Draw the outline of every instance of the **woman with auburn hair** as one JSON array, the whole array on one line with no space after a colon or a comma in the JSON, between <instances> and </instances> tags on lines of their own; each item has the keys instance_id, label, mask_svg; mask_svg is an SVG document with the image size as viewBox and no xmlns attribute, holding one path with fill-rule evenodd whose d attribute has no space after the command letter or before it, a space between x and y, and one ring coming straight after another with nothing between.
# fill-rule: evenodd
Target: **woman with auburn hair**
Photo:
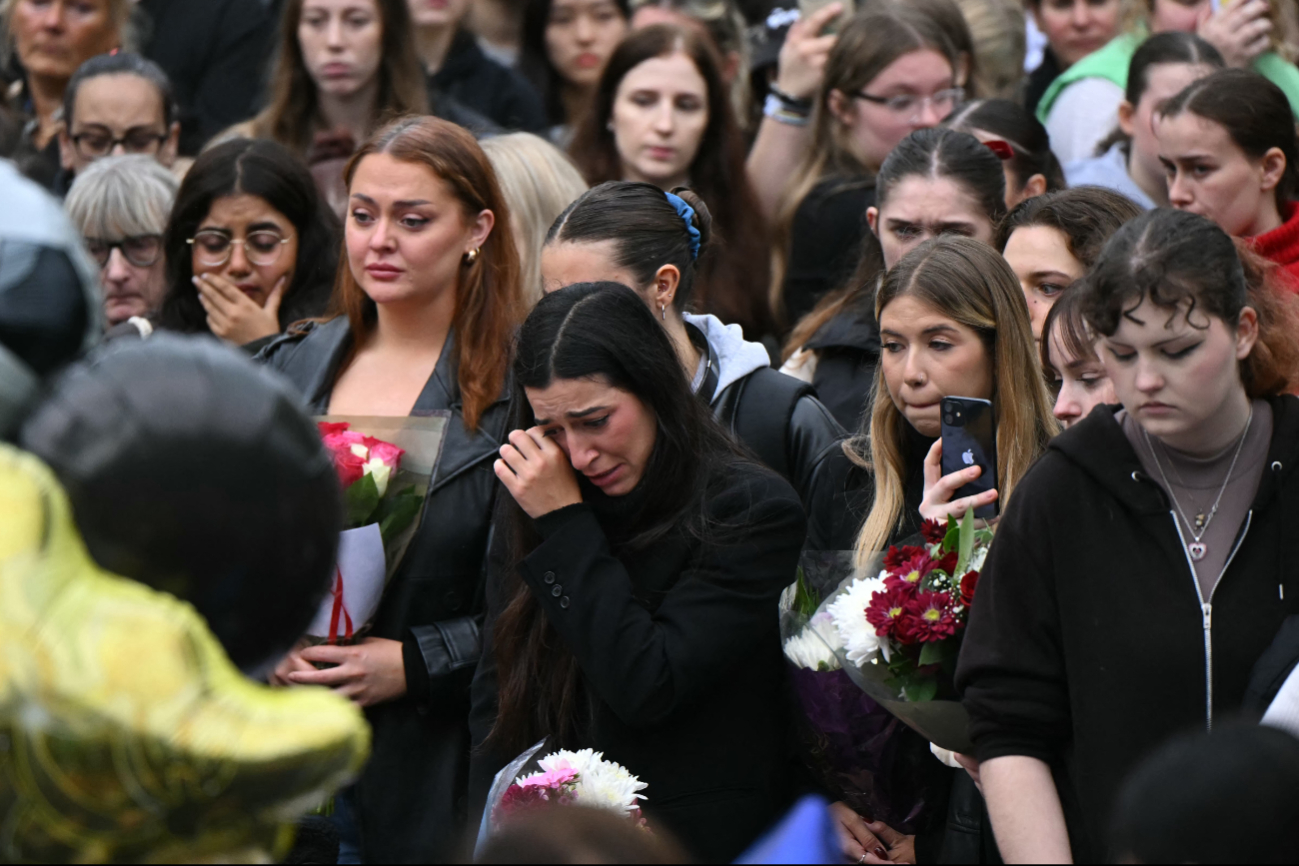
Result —
<instances>
[{"instance_id":1,"label":"woman with auburn hair","mask_svg":"<svg viewBox=\"0 0 1299 866\"><path fill-rule=\"evenodd\" d=\"M709 38L696 30L667 25L652 25L633 32L618 46L602 76L589 113L576 132L570 153L590 184L624 180L650 183L665 191L688 186L707 203L719 242L713 254L702 262L695 292L695 310L741 326L751 341L775 331L765 291L769 278L767 233L744 168L744 142L729 103L719 57Z\"/></svg>"},{"instance_id":2,"label":"woman with auburn hair","mask_svg":"<svg viewBox=\"0 0 1299 866\"><path fill-rule=\"evenodd\" d=\"M509 427L508 346L523 315L518 256L501 190L485 155L467 131L447 121L426 117L397 120L380 130L348 163L349 210L345 228L346 263L337 276L334 319L301 327L264 351L261 358L297 385L315 415L403 416L450 410L452 416L420 526L387 588L367 640L350 647L316 646L293 653L275 672L278 683L330 686L365 707L374 732L373 754L351 796L340 799L341 808L355 807L366 862L434 862L450 859L459 837L468 749L468 685L478 653L484 559L498 488L492 466ZM335 665L318 671L313 663Z\"/></svg>"}]
</instances>

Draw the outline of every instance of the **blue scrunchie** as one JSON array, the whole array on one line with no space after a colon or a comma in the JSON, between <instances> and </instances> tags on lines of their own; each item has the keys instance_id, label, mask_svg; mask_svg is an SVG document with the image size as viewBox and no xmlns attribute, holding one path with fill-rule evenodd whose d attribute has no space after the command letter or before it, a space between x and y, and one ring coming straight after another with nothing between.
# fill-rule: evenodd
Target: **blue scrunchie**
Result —
<instances>
[{"instance_id":1,"label":"blue scrunchie","mask_svg":"<svg viewBox=\"0 0 1299 866\"><path fill-rule=\"evenodd\" d=\"M701 242L701 232L694 224L696 213L688 203L680 197L668 191L666 195L668 202L673 205L677 213L685 223L690 239L690 247L693 259L697 260L700 254Z\"/></svg>"}]
</instances>

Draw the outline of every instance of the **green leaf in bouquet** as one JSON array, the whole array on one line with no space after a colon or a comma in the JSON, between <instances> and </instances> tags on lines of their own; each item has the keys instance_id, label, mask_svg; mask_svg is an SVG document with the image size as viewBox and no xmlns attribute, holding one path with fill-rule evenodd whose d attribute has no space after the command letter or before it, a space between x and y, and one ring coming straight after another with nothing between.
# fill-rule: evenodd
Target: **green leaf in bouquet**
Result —
<instances>
[{"instance_id":1,"label":"green leaf in bouquet","mask_svg":"<svg viewBox=\"0 0 1299 866\"><path fill-rule=\"evenodd\" d=\"M959 536L958 561L954 575L965 575L972 555L975 536L973 509L968 509L960 521Z\"/></svg>"},{"instance_id":2,"label":"green leaf in bouquet","mask_svg":"<svg viewBox=\"0 0 1299 866\"><path fill-rule=\"evenodd\" d=\"M908 679L903 688L903 693L908 701L915 702L926 702L934 699L938 691L938 684L936 680L930 677L924 677L917 675Z\"/></svg>"},{"instance_id":3,"label":"green leaf in bouquet","mask_svg":"<svg viewBox=\"0 0 1299 866\"><path fill-rule=\"evenodd\" d=\"M352 528L361 527L373 522L372 518L380 502L379 492L376 483L371 475L365 474L346 489L345 496L347 515L347 527Z\"/></svg>"},{"instance_id":4,"label":"green leaf in bouquet","mask_svg":"<svg viewBox=\"0 0 1299 866\"><path fill-rule=\"evenodd\" d=\"M797 571L795 595L792 608L795 613L810 619L816 612L820 605L820 600L808 582L803 568L800 566Z\"/></svg>"},{"instance_id":5,"label":"green leaf in bouquet","mask_svg":"<svg viewBox=\"0 0 1299 866\"><path fill-rule=\"evenodd\" d=\"M947 519L947 527L942 546L942 551L944 553L958 550L960 542L960 525L958 521L949 515Z\"/></svg>"},{"instance_id":6,"label":"green leaf in bouquet","mask_svg":"<svg viewBox=\"0 0 1299 866\"><path fill-rule=\"evenodd\" d=\"M920 654L918 664L922 667L944 663L951 654L952 647L949 640L935 642L928 642L924 644Z\"/></svg>"},{"instance_id":7,"label":"green leaf in bouquet","mask_svg":"<svg viewBox=\"0 0 1299 866\"><path fill-rule=\"evenodd\" d=\"M423 498L412 485L384 499L380 512L380 531L385 547L389 546L393 539L408 528L419 512Z\"/></svg>"}]
</instances>

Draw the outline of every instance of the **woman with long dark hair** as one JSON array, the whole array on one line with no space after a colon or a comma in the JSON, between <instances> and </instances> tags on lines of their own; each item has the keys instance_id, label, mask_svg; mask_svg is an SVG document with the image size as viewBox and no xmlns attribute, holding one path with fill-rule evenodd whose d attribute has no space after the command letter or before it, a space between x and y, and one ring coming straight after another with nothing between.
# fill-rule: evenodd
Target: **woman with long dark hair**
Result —
<instances>
[{"instance_id":1,"label":"woman with long dark hair","mask_svg":"<svg viewBox=\"0 0 1299 866\"><path fill-rule=\"evenodd\" d=\"M551 127L548 137L561 147L568 144L574 124L580 122L588 108L604 68L618 44L628 30L631 13L628 0L527 0L523 15L523 34L518 66L542 97Z\"/></svg>"},{"instance_id":2,"label":"woman with long dark hair","mask_svg":"<svg viewBox=\"0 0 1299 866\"><path fill-rule=\"evenodd\" d=\"M576 284L540 300L518 336L514 369L520 419L494 468L512 497L502 526L506 566L490 584L489 647L474 682L474 738L482 743L481 779L542 738L563 749L595 748L647 782L645 812L651 825L666 828L704 861L729 862L769 825L789 798L782 704L783 680L776 603L796 566L806 527L798 497L780 477L743 457L693 394L668 336L635 292L613 284Z\"/></svg>"},{"instance_id":3,"label":"woman with long dark hair","mask_svg":"<svg viewBox=\"0 0 1299 866\"><path fill-rule=\"evenodd\" d=\"M700 312L713 314L726 323L740 324L751 341L774 332L774 323L764 290L769 278L767 233L744 168L744 142L730 106L718 56L707 37L694 30L655 24L633 32L618 46L599 83L590 112L578 127L570 152L591 185L621 179L650 183L666 191L688 185L708 203L717 242L712 255L700 268L694 304Z\"/></svg>"},{"instance_id":4,"label":"woman with long dark hair","mask_svg":"<svg viewBox=\"0 0 1299 866\"><path fill-rule=\"evenodd\" d=\"M723 324L716 316L689 313L697 274L697 263L708 256L712 233L711 215L702 200L688 189L667 193L649 184L611 180L589 191L563 212L552 227L542 253L543 288L548 292L582 282L615 281L633 288L670 337L680 364L700 402L712 408L719 422L765 464L789 480L804 500L809 502L818 488L830 486L833 479L825 473L827 452L846 434L804 384L771 368L765 346L745 339L740 326Z\"/></svg>"},{"instance_id":5,"label":"woman with long dark hair","mask_svg":"<svg viewBox=\"0 0 1299 866\"><path fill-rule=\"evenodd\" d=\"M285 148L273 142L242 139L224 143L200 155L182 183L163 239L169 289L158 318L162 327L183 332L211 333L231 343L256 349L262 340L282 333L292 322L323 314L328 303L338 256L339 222L318 193L310 173Z\"/></svg>"},{"instance_id":6,"label":"woman with long dark hair","mask_svg":"<svg viewBox=\"0 0 1299 866\"><path fill-rule=\"evenodd\" d=\"M509 410L507 346L522 316L518 253L511 235L509 214L487 158L467 130L445 121L427 117L401 119L381 129L352 159L347 170L350 207L345 234L346 262L339 270L334 318L322 324L309 323L265 350L261 359L295 383L314 415L403 416L449 411L451 416L419 528L383 595L369 638L356 646L313 646L291 656L277 671L278 682L330 686L364 706L375 735L371 758L351 795L340 800L343 809L355 807L363 857L370 862L430 862L452 858L461 827L468 750L468 685L479 649L484 563L498 486L490 468L506 433Z\"/></svg>"},{"instance_id":7,"label":"woman with long dark hair","mask_svg":"<svg viewBox=\"0 0 1299 866\"><path fill-rule=\"evenodd\" d=\"M1121 782L1144 755L1175 733L1192 726L1210 727L1241 709L1253 667L1287 617L1299 614L1299 571L1289 553L1299 512L1299 399L1286 395L1297 383L1293 339L1269 313L1251 305L1244 273L1230 237L1208 220L1193 214L1158 208L1119 228L1082 284L1082 312L1122 407L1099 407L1054 440L1007 504L979 584L957 670L996 839L1007 862L1085 862L1106 858L1106 832Z\"/></svg>"}]
</instances>

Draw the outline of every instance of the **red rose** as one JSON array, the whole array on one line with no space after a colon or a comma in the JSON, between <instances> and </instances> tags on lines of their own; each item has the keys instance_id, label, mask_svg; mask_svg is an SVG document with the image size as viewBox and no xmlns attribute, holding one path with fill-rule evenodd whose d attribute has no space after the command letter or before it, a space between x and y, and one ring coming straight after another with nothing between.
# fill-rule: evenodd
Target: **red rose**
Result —
<instances>
[{"instance_id":1,"label":"red rose","mask_svg":"<svg viewBox=\"0 0 1299 866\"><path fill-rule=\"evenodd\" d=\"M973 599L980 573L977 571L970 571L960 580L960 602L962 606L968 607L972 606Z\"/></svg>"},{"instance_id":2,"label":"red rose","mask_svg":"<svg viewBox=\"0 0 1299 866\"><path fill-rule=\"evenodd\" d=\"M951 596L944 592L921 592L914 598L909 600L902 616L903 627L913 642L934 642L943 640L954 635L958 624L952 610Z\"/></svg>"}]
</instances>

